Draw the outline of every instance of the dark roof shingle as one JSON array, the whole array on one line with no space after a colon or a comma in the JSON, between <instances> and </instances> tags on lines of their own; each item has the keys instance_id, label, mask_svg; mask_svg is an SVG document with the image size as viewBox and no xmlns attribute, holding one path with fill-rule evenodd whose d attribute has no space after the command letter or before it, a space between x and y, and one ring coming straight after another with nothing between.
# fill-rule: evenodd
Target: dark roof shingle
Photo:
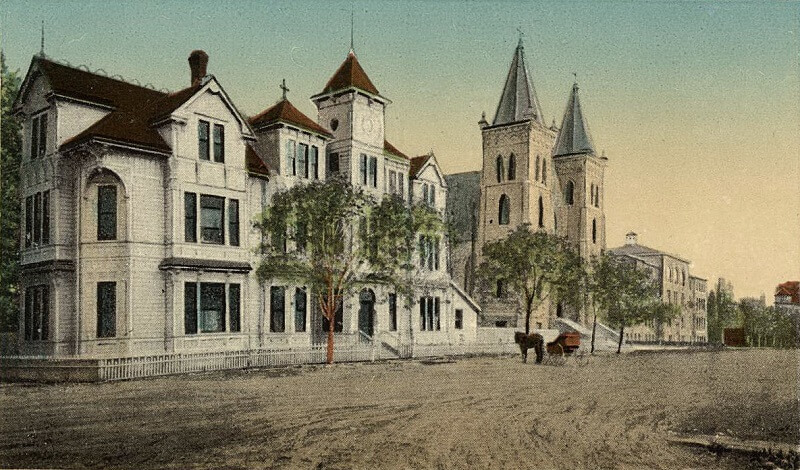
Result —
<instances>
[{"instance_id":1,"label":"dark roof shingle","mask_svg":"<svg viewBox=\"0 0 800 470\"><path fill-rule=\"evenodd\" d=\"M345 60L336 71L327 83L322 94L354 87L375 95L380 95L376 87L375 87L359 63L354 52L351 50L348 54Z\"/></svg>"},{"instance_id":2,"label":"dark roof shingle","mask_svg":"<svg viewBox=\"0 0 800 470\"><path fill-rule=\"evenodd\" d=\"M250 123L253 127L257 127L264 126L278 122L289 123L326 137L333 137L332 133L315 122L300 111L288 100L284 99L271 107L254 116L249 119Z\"/></svg>"},{"instance_id":3,"label":"dark roof shingle","mask_svg":"<svg viewBox=\"0 0 800 470\"><path fill-rule=\"evenodd\" d=\"M410 160L410 158L390 143L388 141L384 140L384 150L388 153L395 156L400 157L406 160Z\"/></svg>"}]
</instances>

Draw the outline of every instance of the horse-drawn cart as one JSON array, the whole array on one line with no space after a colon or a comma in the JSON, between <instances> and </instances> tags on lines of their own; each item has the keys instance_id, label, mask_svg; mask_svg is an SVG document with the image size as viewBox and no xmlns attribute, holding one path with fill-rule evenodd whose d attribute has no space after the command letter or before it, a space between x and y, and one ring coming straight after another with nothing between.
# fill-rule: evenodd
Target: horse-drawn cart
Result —
<instances>
[{"instance_id":1,"label":"horse-drawn cart","mask_svg":"<svg viewBox=\"0 0 800 470\"><path fill-rule=\"evenodd\" d=\"M577 365L585 365L589 360L581 349L579 352L580 344L580 334L576 332L571 332L561 333L552 341L545 343L542 335L538 333L527 334L518 331L515 335L515 342L520 345L523 358L523 362L526 362L528 349L534 349L536 353L536 363L545 362L556 365L564 365L569 357L574 357Z\"/></svg>"}]
</instances>

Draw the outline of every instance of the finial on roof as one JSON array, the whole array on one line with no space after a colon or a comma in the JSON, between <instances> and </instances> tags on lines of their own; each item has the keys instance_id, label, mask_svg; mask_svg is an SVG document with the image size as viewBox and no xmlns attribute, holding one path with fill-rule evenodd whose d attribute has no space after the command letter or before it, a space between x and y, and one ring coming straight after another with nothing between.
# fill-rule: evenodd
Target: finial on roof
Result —
<instances>
[{"instance_id":1,"label":"finial on roof","mask_svg":"<svg viewBox=\"0 0 800 470\"><path fill-rule=\"evenodd\" d=\"M576 89L578 85L577 78L577 73L575 72L573 72L574 79L574 83L573 85Z\"/></svg>"},{"instance_id":2,"label":"finial on roof","mask_svg":"<svg viewBox=\"0 0 800 470\"><path fill-rule=\"evenodd\" d=\"M284 79L286 78L282 79L282 83L280 86L280 87L282 91L282 100L287 100L287 93L290 91L286 85L286 80Z\"/></svg>"},{"instance_id":3,"label":"finial on roof","mask_svg":"<svg viewBox=\"0 0 800 470\"><path fill-rule=\"evenodd\" d=\"M41 43L39 55L42 57L46 56L45 55L45 37L44 20L42 20L41 25Z\"/></svg>"},{"instance_id":4,"label":"finial on roof","mask_svg":"<svg viewBox=\"0 0 800 470\"><path fill-rule=\"evenodd\" d=\"M350 52L354 54L354 10L352 4L351 5L351 29L350 48Z\"/></svg>"},{"instance_id":5,"label":"finial on roof","mask_svg":"<svg viewBox=\"0 0 800 470\"><path fill-rule=\"evenodd\" d=\"M516 29L519 35L518 43L518 47L523 47L523 38L524 34L520 27L517 27Z\"/></svg>"}]
</instances>

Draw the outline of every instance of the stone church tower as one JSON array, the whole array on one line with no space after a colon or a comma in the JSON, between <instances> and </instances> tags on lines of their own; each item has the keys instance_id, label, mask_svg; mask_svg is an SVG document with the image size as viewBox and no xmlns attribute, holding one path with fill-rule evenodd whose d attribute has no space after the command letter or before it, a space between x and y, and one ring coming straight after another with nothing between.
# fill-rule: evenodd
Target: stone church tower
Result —
<instances>
[{"instance_id":1,"label":"stone church tower","mask_svg":"<svg viewBox=\"0 0 800 470\"><path fill-rule=\"evenodd\" d=\"M542 113L525 61L524 49L521 38L515 51L495 116L490 125L483 116L479 123L482 134L483 156L477 226L477 244L473 259L479 260L481 247L486 243L501 239L521 225L527 224L533 229L565 237L574 244L585 260L605 249L605 219L602 202L605 158L596 155L580 106L577 83L573 87L560 129L544 125ZM503 284L492 287L496 295L482 295L483 324L516 326L519 308L514 298L500 299ZM585 323L584 315L575 309L546 302L532 315L532 328L552 327L557 316Z\"/></svg>"}]
</instances>

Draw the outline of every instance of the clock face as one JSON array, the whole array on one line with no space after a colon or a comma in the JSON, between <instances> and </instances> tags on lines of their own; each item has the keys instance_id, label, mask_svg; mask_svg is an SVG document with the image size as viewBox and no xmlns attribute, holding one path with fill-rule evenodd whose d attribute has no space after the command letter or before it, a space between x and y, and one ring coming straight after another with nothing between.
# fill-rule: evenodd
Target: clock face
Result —
<instances>
[{"instance_id":1,"label":"clock face","mask_svg":"<svg viewBox=\"0 0 800 470\"><path fill-rule=\"evenodd\" d=\"M369 133L373 131L375 126L373 120L369 117L364 117L363 121L362 122L362 127L364 131Z\"/></svg>"}]
</instances>

